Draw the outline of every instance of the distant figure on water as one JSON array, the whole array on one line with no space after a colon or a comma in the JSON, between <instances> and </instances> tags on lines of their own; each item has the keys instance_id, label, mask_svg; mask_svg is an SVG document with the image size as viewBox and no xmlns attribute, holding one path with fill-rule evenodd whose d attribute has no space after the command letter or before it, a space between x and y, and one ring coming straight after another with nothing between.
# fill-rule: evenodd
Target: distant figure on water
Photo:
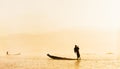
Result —
<instances>
[{"instance_id":1,"label":"distant figure on water","mask_svg":"<svg viewBox=\"0 0 120 69\"><path fill-rule=\"evenodd\" d=\"M6 55L8 55L9 54L7 50Z\"/></svg>"},{"instance_id":2,"label":"distant figure on water","mask_svg":"<svg viewBox=\"0 0 120 69\"><path fill-rule=\"evenodd\" d=\"M79 59L80 58L79 47L76 45L75 44L74 51L77 55L77 59Z\"/></svg>"}]
</instances>

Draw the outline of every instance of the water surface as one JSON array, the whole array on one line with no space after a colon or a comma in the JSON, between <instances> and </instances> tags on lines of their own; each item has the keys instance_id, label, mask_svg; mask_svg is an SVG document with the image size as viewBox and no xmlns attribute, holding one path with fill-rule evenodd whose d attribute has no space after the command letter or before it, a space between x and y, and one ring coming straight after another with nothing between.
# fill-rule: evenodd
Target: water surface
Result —
<instances>
[{"instance_id":1,"label":"water surface","mask_svg":"<svg viewBox=\"0 0 120 69\"><path fill-rule=\"evenodd\" d=\"M120 60L118 59L104 59L106 58L99 59L93 58L95 59L87 58L80 60L55 60L51 59L46 56L47 57L40 57L36 56L32 57L34 56L30 57L26 56L27 57L17 56L1 56L0 59L0 69L120 69Z\"/></svg>"}]
</instances>

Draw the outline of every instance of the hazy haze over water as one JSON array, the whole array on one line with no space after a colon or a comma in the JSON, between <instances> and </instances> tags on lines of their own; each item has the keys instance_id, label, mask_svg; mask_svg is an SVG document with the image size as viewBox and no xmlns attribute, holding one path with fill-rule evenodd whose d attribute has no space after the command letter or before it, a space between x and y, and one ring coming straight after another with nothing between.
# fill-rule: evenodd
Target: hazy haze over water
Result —
<instances>
[{"instance_id":1,"label":"hazy haze over water","mask_svg":"<svg viewBox=\"0 0 120 69\"><path fill-rule=\"evenodd\" d=\"M119 7L120 5L120 1L118 0L0 0L0 54L1 58L0 56L2 62L0 62L0 69L27 69L25 68L32 69L40 69L38 68L45 69L52 69L56 68L58 69L62 66L64 66L60 69L77 69L81 68L86 69L92 68L109 69L118 69L120 65L119 55L120 55L120 22L120 11ZM73 51L74 46L75 44L79 45L82 59L84 59L79 62L77 61L56 61L50 59L45 55L48 53L55 55L70 57L74 57L75 58L76 56ZM7 50L10 54L14 54L21 53L21 55L11 56L6 56L6 55ZM27 57L32 55L36 56L40 56L38 57L31 57L27 58Z\"/></svg>"}]
</instances>

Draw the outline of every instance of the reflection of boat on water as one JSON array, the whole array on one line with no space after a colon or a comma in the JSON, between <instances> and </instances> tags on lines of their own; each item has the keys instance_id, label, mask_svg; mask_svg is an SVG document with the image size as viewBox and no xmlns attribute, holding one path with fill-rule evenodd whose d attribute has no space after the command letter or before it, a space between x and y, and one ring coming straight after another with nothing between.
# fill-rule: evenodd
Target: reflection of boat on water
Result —
<instances>
[{"instance_id":1,"label":"reflection of boat on water","mask_svg":"<svg viewBox=\"0 0 120 69\"><path fill-rule=\"evenodd\" d=\"M21 55L21 53L9 53L7 50L6 55Z\"/></svg>"},{"instance_id":2,"label":"reflection of boat on water","mask_svg":"<svg viewBox=\"0 0 120 69\"><path fill-rule=\"evenodd\" d=\"M54 56L49 54L47 54L47 56L53 59L64 60L78 60L74 58L70 58L62 57Z\"/></svg>"}]
</instances>

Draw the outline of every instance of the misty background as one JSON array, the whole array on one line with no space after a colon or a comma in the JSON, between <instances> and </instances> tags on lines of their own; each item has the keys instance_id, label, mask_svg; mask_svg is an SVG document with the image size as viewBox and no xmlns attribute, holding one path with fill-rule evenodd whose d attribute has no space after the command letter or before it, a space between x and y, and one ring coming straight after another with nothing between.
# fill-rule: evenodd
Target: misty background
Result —
<instances>
[{"instance_id":1,"label":"misty background","mask_svg":"<svg viewBox=\"0 0 120 69\"><path fill-rule=\"evenodd\" d=\"M118 0L90 0L62 0L58 1L54 0L22 0L18 1L14 0L0 0L0 29L0 54L6 54L6 50L12 53L20 52L25 55L31 54L35 54L38 55L42 53L49 53L61 54L59 53L66 54L71 54L73 53L73 49L75 44L79 45L81 54L82 53L97 53L95 54L108 53L119 54L120 36L120 23L119 25L120 19L119 21L120 15L119 11L120 12L119 6L120 1Z\"/></svg>"}]
</instances>

